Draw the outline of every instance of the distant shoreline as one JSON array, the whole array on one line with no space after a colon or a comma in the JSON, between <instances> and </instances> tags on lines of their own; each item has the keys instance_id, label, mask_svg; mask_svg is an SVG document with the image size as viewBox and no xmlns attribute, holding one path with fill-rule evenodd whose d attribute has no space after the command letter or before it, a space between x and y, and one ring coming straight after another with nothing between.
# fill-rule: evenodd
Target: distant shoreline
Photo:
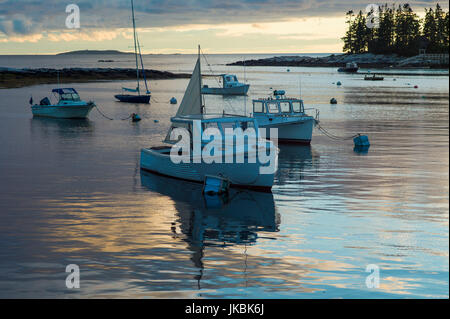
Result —
<instances>
[{"instance_id":1,"label":"distant shoreline","mask_svg":"<svg viewBox=\"0 0 450 319\"><path fill-rule=\"evenodd\" d=\"M419 55L412 57L402 57L394 54L386 55L378 55L370 53L364 53L362 54L334 54L323 57L298 56L278 56L263 59L238 61L226 65L233 66L274 66L293 67L297 66L304 67L343 67L347 63L352 62L356 62L360 68L380 68L399 69L418 68L441 69L449 69L448 58L448 54L446 60L441 57L445 55Z\"/></svg>"},{"instance_id":2,"label":"distant shoreline","mask_svg":"<svg viewBox=\"0 0 450 319\"><path fill-rule=\"evenodd\" d=\"M40 69L22 69L0 68L0 89L17 88L42 84L56 84L59 75L59 83L79 83L122 80L131 80L136 79L136 69L118 68L67 68L59 70L42 68ZM145 70L146 78L155 80L166 79L190 78L191 74L185 74L179 73L177 74L165 71L151 70Z\"/></svg>"}]
</instances>

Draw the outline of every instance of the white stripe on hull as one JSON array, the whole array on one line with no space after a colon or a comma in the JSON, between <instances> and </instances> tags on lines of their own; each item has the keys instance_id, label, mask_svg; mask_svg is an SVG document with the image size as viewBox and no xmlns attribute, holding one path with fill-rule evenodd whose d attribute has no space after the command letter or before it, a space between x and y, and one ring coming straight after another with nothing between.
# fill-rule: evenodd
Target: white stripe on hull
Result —
<instances>
[{"instance_id":1,"label":"white stripe on hull","mask_svg":"<svg viewBox=\"0 0 450 319\"><path fill-rule=\"evenodd\" d=\"M223 95L243 95L247 94L249 87L249 85L242 85L244 86L240 86L228 88L202 88L202 94Z\"/></svg>"},{"instance_id":2,"label":"white stripe on hull","mask_svg":"<svg viewBox=\"0 0 450 319\"><path fill-rule=\"evenodd\" d=\"M258 121L259 127L268 129L271 128L278 128L278 139L281 141L285 140L294 142L297 141L302 142L306 142L311 141L313 128L314 124L314 119L311 117L306 117L302 120L297 120L279 118L273 118L273 121L269 122L267 118L260 117L254 116ZM269 135L269 132L265 133Z\"/></svg>"}]
</instances>

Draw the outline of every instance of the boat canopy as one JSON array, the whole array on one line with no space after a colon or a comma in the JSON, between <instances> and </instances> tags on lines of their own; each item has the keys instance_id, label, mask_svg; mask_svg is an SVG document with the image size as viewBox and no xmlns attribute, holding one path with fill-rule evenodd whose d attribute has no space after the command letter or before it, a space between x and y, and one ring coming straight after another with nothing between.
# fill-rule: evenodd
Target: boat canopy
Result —
<instances>
[{"instance_id":1,"label":"boat canopy","mask_svg":"<svg viewBox=\"0 0 450 319\"><path fill-rule=\"evenodd\" d=\"M57 93L61 95L64 94L78 94L76 90L73 88L56 88L58 89L54 89L53 88L52 93Z\"/></svg>"}]
</instances>

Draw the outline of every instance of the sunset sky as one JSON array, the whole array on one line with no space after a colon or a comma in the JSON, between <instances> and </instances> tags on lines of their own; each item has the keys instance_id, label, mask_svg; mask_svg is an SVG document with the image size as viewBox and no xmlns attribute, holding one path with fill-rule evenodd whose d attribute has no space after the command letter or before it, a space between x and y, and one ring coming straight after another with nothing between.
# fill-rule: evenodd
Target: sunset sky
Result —
<instances>
[{"instance_id":1,"label":"sunset sky","mask_svg":"<svg viewBox=\"0 0 450 319\"><path fill-rule=\"evenodd\" d=\"M326 1L322 0L163 0L134 0L138 31L143 53L195 53L197 44L201 44L206 53L337 53L342 51L342 43L340 39L345 33L345 14L348 10L363 11L370 2L361 0ZM0 0L0 54L44 54L87 49L96 50L111 49L131 52L132 48L131 10L130 0L70 0L66 1L58 0L39 1L35 0ZM80 21L81 25L79 29L67 29L65 22L68 15L64 9L72 2L80 7ZM437 1L409 1L415 11L423 17L424 7L434 7ZM448 1L441 2L441 6L448 11Z\"/></svg>"}]
</instances>

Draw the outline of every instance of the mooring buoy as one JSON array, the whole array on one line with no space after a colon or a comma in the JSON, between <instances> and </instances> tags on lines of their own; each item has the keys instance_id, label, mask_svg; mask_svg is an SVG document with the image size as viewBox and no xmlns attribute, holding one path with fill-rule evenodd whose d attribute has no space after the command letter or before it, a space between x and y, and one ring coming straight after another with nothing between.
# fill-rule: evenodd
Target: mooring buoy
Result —
<instances>
[{"instance_id":1,"label":"mooring buoy","mask_svg":"<svg viewBox=\"0 0 450 319\"><path fill-rule=\"evenodd\" d=\"M141 121L141 118L138 114L134 113L132 115L132 121L135 122Z\"/></svg>"}]
</instances>

